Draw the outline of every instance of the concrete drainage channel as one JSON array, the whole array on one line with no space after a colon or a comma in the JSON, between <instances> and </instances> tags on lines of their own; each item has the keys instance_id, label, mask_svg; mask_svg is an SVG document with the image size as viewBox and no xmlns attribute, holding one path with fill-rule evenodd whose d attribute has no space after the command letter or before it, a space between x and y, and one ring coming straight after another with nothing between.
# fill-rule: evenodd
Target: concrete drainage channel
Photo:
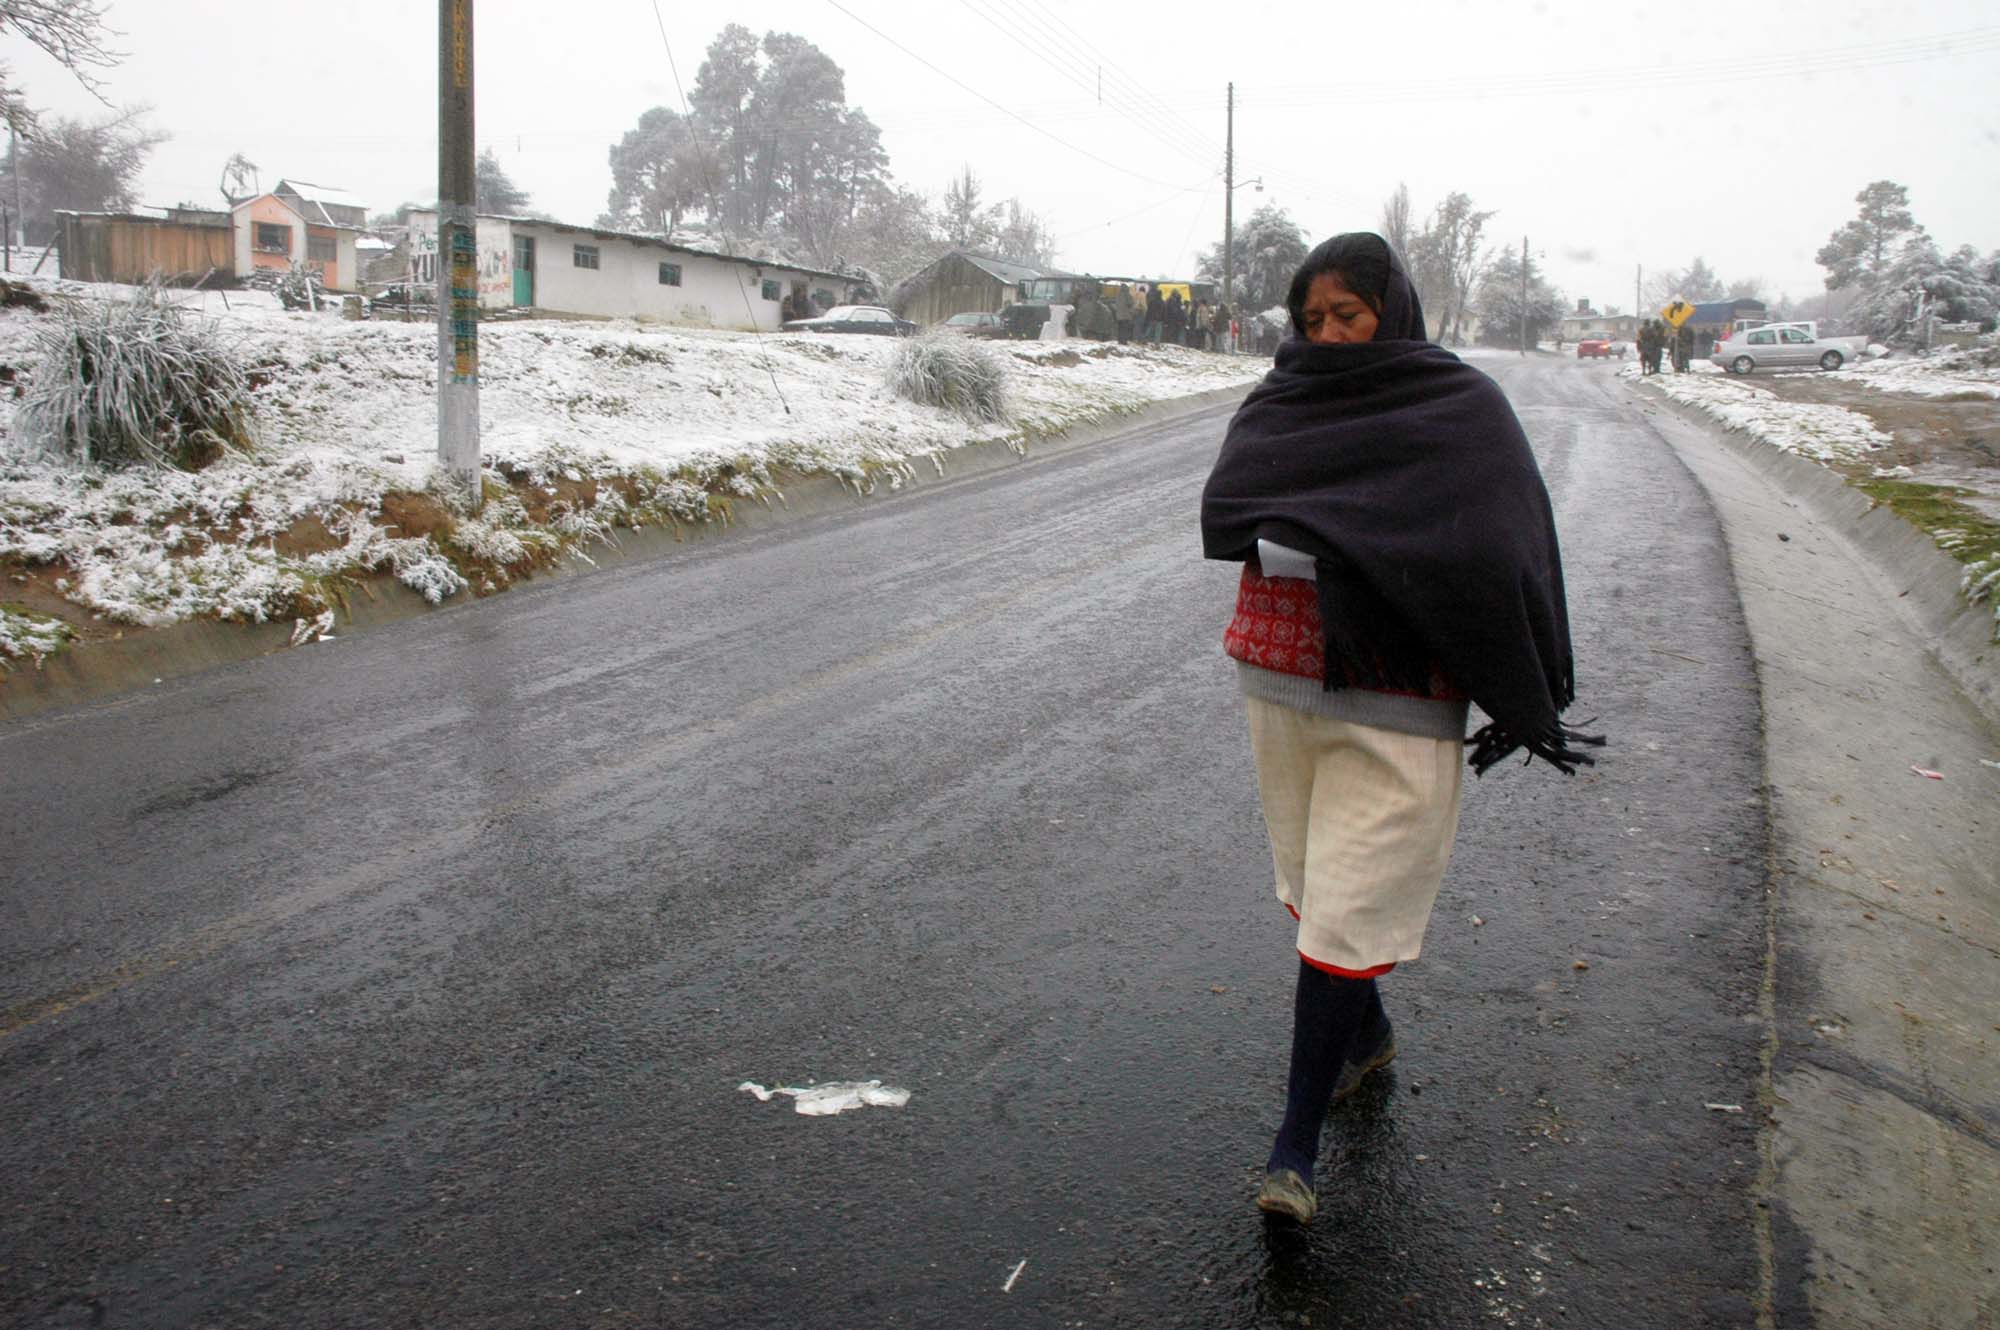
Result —
<instances>
[{"instance_id":1,"label":"concrete drainage channel","mask_svg":"<svg viewBox=\"0 0 2000 1330\"><path fill-rule=\"evenodd\" d=\"M1800 504L1811 516L1829 525L1867 557L1885 581L1893 584L1908 616L1922 633L1926 650L1989 723L2000 728L2000 644L1992 603L1971 604L1959 591L1964 567L1937 546L1928 534L1848 484L1840 474L1816 463L1717 425L1714 419L1694 408L1663 397L1655 399L1660 408L1704 432Z\"/></svg>"},{"instance_id":2,"label":"concrete drainage channel","mask_svg":"<svg viewBox=\"0 0 2000 1330\"><path fill-rule=\"evenodd\" d=\"M865 494L839 478L825 475L798 478L785 486L783 500L737 502L731 522L707 527L653 527L618 531L616 546L597 546L533 576L537 583L668 555L695 540L726 539L739 532L760 531L815 516L893 500L901 493L975 477L1104 442L1240 400L1252 385L1247 383L1163 401L1056 434L977 443L941 454L942 473L924 457L914 458L913 475L896 490L880 484ZM80 644L43 661L41 668L22 662L0 677L0 719L12 719L91 701L288 648L295 626L289 622L250 623L199 621L128 632L125 636ZM362 632L421 615L456 612L474 602L467 596L437 607L385 575L360 584L337 620L338 635Z\"/></svg>"}]
</instances>

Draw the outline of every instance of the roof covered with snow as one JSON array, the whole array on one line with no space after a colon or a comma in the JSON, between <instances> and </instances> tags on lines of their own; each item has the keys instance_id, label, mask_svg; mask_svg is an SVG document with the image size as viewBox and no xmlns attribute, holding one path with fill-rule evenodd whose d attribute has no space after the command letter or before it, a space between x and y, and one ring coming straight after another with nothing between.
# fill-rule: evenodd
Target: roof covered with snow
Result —
<instances>
[{"instance_id":1,"label":"roof covered with snow","mask_svg":"<svg viewBox=\"0 0 2000 1330\"><path fill-rule=\"evenodd\" d=\"M819 269L789 258L752 254L733 254L711 248L690 244L686 240L651 234L625 232L558 221L550 218L480 213L479 219L506 222L512 227L537 227L564 234L586 235L605 240L617 240L757 267L781 269L850 283L868 280L862 274ZM412 209L411 216L438 217L435 208Z\"/></svg>"},{"instance_id":2,"label":"roof covered with snow","mask_svg":"<svg viewBox=\"0 0 2000 1330\"><path fill-rule=\"evenodd\" d=\"M1007 285L1014 285L1043 276L1052 275L1034 267L1006 260L962 250L953 250L944 258L954 254Z\"/></svg>"}]
</instances>

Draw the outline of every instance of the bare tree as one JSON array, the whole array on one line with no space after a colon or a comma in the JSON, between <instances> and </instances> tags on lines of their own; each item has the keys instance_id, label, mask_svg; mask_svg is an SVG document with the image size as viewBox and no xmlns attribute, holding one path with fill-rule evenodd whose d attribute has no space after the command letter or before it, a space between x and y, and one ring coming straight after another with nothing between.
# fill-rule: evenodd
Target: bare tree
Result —
<instances>
[{"instance_id":1,"label":"bare tree","mask_svg":"<svg viewBox=\"0 0 2000 1330\"><path fill-rule=\"evenodd\" d=\"M1413 234L1412 206L1407 184L1399 182L1397 188L1384 203L1381 221L1381 234L1407 263L1409 259Z\"/></svg>"},{"instance_id":2,"label":"bare tree","mask_svg":"<svg viewBox=\"0 0 2000 1330\"><path fill-rule=\"evenodd\" d=\"M966 249L982 249L993 241L995 229L991 208L982 204L982 186L968 163L946 187L940 212L940 222L950 245Z\"/></svg>"},{"instance_id":3,"label":"bare tree","mask_svg":"<svg viewBox=\"0 0 2000 1330\"><path fill-rule=\"evenodd\" d=\"M57 210L85 211L124 211L136 205L135 186L152 151L170 136L142 123L150 108L134 107L96 122L57 116L40 120L32 137L25 136L5 155L4 197L11 197L17 172L24 197L24 231L46 240L54 235Z\"/></svg>"},{"instance_id":4,"label":"bare tree","mask_svg":"<svg viewBox=\"0 0 2000 1330\"><path fill-rule=\"evenodd\" d=\"M0 0L0 33L15 33L56 59L101 101L106 100L94 71L115 66L123 56L104 45L110 33L104 24L105 0ZM13 85L10 70L0 64L0 116L14 132L27 136L36 128L37 117L20 89Z\"/></svg>"},{"instance_id":5,"label":"bare tree","mask_svg":"<svg viewBox=\"0 0 2000 1330\"><path fill-rule=\"evenodd\" d=\"M1434 208L1422 231L1411 240L1413 278L1438 340L1459 343L1465 316L1480 277L1492 258L1490 249L1482 248L1483 230L1495 211L1477 209L1469 195L1454 190Z\"/></svg>"},{"instance_id":6,"label":"bare tree","mask_svg":"<svg viewBox=\"0 0 2000 1330\"><path fill-rule=\"evenodd\" d=\"M218 188L231 207L245 198L257 196L260 192L259 168L241 152L236 152L225 162Z\"/></svg>"}]
</instances>

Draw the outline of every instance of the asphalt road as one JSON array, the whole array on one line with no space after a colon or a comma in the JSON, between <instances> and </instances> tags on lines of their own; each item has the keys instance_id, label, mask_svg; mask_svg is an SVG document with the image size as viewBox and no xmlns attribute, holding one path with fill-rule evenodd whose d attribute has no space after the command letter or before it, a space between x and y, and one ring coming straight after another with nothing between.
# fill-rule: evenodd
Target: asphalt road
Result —
<instances>
[{"instance_id":1,"label":"asphalt road","mask_svg":"<svg viewBox=\"0 0 2000 1330\"><path fill-rule=\"evenodd\" d=\"M1745 1326L1760 1295L1755 1183L1766 838L1755 677L1718 525L1694 483L1599 365L1489 360L1534 440L1558 510L1579 661L1580 708L1613 737L1602 767L1574 779L1509 765L1468 786L1462 833L1422 958L1384 981L1402 1056L1332 1119L1319 1220L1305 1235L1268 1230L1250 1201L1282 1099L1294 960L1290 921L1272 897L1239 697L1219 645L1237 571L1199 558L1196 501L1227 414L1215 413L1008 470L194 677L107 704L0 726L0 1322L17 1327L603 1326ZM737 1087L870 1078L912 1091L908 1105L808 1118Z\"/></svg>"}]
</instances>

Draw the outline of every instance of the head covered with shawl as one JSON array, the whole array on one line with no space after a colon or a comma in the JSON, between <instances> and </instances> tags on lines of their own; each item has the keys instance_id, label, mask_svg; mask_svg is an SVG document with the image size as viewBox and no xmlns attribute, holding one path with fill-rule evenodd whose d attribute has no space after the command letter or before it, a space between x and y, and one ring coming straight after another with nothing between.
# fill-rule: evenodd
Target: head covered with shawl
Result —
<instances>
[{"instance_id":1,"label":"head covered with shawl","mask_svg":"<svg viewBox=\"0 0 2000 1330\"><path fill-rule=\"evenodd\" d=\"M1310 252L1292 282L1288 302L1295 335L1279 347L1273 369L1238 408L1202 497L1202 531L1206 557L1244 562L1262 537L1315 556L1330 688L1337 677L1387 689L1417 691L1435 664L1492 718L1473 738L1472 764L1481 772L1522 746L1566 772L1592 760L1570 745L1603 741L1563 726L1558 717L1574 698L1574 673L1558 545L1547 491L1512 408L1492 380L1428 339L1418 295L1393 247L1372 232L1335 235ZM1328 310L1327 291L1347 298Z\"/></svg>"}]
</instances>

